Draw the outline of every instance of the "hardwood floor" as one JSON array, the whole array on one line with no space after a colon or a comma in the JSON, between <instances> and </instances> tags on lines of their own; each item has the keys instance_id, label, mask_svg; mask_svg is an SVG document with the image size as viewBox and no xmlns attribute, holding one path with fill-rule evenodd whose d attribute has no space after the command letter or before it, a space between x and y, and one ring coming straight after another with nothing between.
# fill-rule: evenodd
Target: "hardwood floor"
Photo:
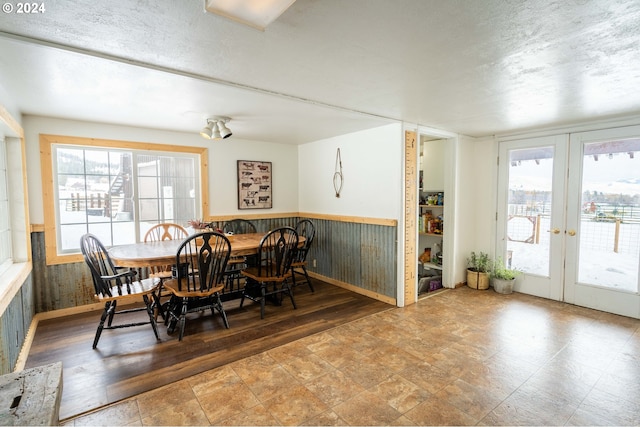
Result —
<instances>
[{"instance_id":1,"label":"hardwood floor","mask_svg":"<svg viewBox=\"0 0 640 427\"><path fill-rule=\"evenodd\" d=\"M267 304L265 319L260 319L259 305L247 300L241 310L238 300L224 303L231 329L225 329L219 315L211 316L210 312L189 314L183 340L179 342L176 333L168 335L163 324L158 324L161 341L156 341L150 326L104 331L96 350L91 348L100 313L94 312L43 321L38 326L26 364L27 368L58 361L63 361L63 390L60 417L66 419L97 408L257 354L342 324L393 308L389 305L326 283L314 280L315 293L311 293L306 285L297 287L295 293L297 309L293 309L289 300L285 299L282 306Z\"/></svg>"}]
</instances>

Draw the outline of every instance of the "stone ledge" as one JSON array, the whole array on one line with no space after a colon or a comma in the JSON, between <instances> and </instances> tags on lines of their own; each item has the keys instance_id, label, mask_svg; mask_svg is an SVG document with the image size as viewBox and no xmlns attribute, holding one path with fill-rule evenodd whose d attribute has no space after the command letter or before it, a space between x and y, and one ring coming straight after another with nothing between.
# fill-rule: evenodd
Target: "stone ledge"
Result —
<instances>
[{"instance_id":1,"label":"stone ledge","mask_svg":"<svg viewBox=\"0 0 640 427\"><path fill-rule=\"evenodd\" d=\"M0 425L8 426L13 425L59 425L59 411L62 392L62 362L29 369L0 376Z\"/></svg>"}]
</instances>

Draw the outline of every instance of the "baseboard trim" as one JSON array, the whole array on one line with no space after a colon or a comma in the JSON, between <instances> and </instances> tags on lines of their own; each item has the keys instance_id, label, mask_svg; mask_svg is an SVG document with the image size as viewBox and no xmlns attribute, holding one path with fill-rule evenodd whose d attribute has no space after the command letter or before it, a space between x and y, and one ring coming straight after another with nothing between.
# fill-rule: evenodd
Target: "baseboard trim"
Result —
<instances>
[{"instance_id":1,"label":"baseboard trim","mask_svg":"<svg viewBox=\"0 0 640 427\"><path fill-rule=\"evenodd\" d=\"M379 293L367 290L348 283L344 282L331 278L309 271L308 274L312 277L317 279L331 284L348 290L380 301L392 305L397 306L397 302L396 298L386 296Z\"/></svg>"}]
</instances>

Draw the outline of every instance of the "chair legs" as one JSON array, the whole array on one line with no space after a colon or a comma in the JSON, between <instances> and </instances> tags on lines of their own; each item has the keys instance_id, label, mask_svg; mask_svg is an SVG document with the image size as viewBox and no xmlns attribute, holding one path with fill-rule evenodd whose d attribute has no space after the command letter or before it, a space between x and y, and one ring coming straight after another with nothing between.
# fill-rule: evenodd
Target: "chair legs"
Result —
<instances>
[{"instance_id":1,"label":"chair legs","mask_svg":"<svg viewBox=\"0 0 640 427\"><path fill-rule=\"evenodd\" d=\"M259 284L253 281L251 281L246 285L241 297L240 306L242 309L245 297L254 301L260 303L260 309L261 319L264 319L266 302L267 298L271 298L276 305L281 305L282 301L282 295L287 293L290 298L293 308L296 309L297 307L294 300L292 286L287 283L286 281L280 284L274 282L272 291L268 289L270 283L264 282ZM258 289L259 285L260 294L259 296L255 295ZM253 292L251 292L251 287L253 287Z\"/></svg>"},{"instance_id":2,"label":"chair legs","mask_svg":"<svg viewBox=\"0 0 640 427\"><path fill-rule=\"evenodd\" d=\"M143 295L143 300L145 304L145 308L136 308L118 311L117 310L117 301L114 300L106 302L94 339L92 348L96 349L103 330L106 329L114 329L151 324L155 336L158 341L160 339L158 334L156 322L154 315L151 301L147 295ZM140 311L145 310L149 317L149 321L143 322L139 322L117 325L113 325L113 321L115 314L121 314ZM108 324L105 326L105 321Z\"/></svg>"},{"instance_id":3,"label":"chair legs","mask_svg":"<svg viewBox=\"0 0 640 427\"><path fill-rule=\"evenodd\" d=\"M305 283L308 284L309 288L310 288L311 292L316 292L315 291L309 276L305 265L303 263L303 265L292 267L292 276L294 280L294 286L297 286ZM296 282L295 280L295 276L296 274L301 275L303 275L305 279L301 282ZM298 269L302 269L301 273Z\"/></svg>"},{"instance_id":4,"label":"chair legs","mask_svg":"<svg viewBox=\"0 0 640 427\"><path fill-rule=\"evenodd\" d=\"M189 309L190 298L186 297L179 298L173 296L167 305L167 309L165 313L165 321L168 333L173 333L177 326L179 331L179 341L183 339L186 320L186 316L189 312L202 311L207 310L205 309L210 308L213 316L216 310L219 312L223 320L225 328L229 329L229 322L219 294L206 298L206 303L197 304L196 308ZM179 315L177 313L179 307Z\"/></svg>"}]
</instances>

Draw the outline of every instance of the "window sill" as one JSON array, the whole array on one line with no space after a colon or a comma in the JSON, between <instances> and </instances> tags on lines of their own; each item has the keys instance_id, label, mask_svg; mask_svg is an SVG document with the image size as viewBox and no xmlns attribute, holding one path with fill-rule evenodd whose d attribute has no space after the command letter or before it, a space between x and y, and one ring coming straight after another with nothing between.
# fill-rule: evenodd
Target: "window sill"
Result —
<instances>
[{"instance_id":1,"label":"window sill","mask_svg":"<svg viewBox=\"0 0 640 427\"><path fill-rule=\"evenodd\" d=\"M6 309L22 286L32 270L32 262L28 262L14 263L4 272L0 276L0 316L2 316Z\"/></svg>"}]
</instances>

